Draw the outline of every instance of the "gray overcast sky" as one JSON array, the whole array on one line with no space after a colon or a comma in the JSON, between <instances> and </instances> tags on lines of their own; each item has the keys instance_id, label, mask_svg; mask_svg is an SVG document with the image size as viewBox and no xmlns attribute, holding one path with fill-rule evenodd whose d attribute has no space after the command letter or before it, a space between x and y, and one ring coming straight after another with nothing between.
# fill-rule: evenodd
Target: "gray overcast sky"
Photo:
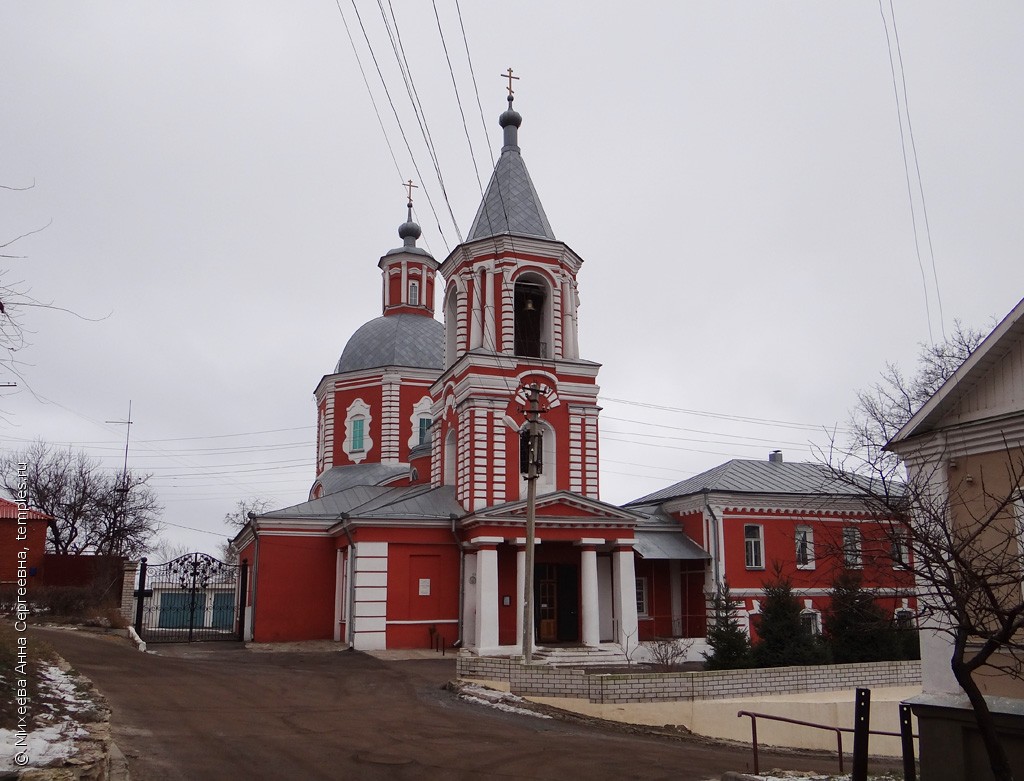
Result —
<instances>
[{"instance_id":1,"label":"gray overcast sky","mask_svg":"<svg viewBox=\"0 0 1024 781\"><path fill-rule=\"evenodd\" d=\"M581 254L581 350L601 364L603 499L624 502L735 457L762 458L779 446L789 459L808 459L828 428L844 424L856 389L871 383L887 360L911 366L919 342L936 337L956 319L986 329L1024 296L1024 147L1021 143L1024 4L894 2L902 64L934 255L932 270L919 193L914 196L923 260L917 258L886 31L895 45L889 5L870 2L461 2L486 130L482 124L453 0L436 2L482 181L499 146L505 68L514 67L523 154L557 236ZM1 447L18 448L35 438L83 446L115 469L123 456L123 419L133 401L131 466L154 474L172 542L213 549L228 532L220 520L239 498L261 494L281 506L304 500L313 476L315 417L312 392L358 326L380 313L379 255L398 244L405 178L426 186L415 195L427 246L440 261L458 240L375 2L355 1L421 173L413 168L349 0L311 2L71 2L7 0L0 8L0 185L36 187L23 193L0 190L0 241L52 224L15 244L5 281L26 280L34 296L96 321L38 308L25 313L31 336L19 389L2 391ZM431 3L393 0L394 13L458 228L467 231L481 195ZM348 20L399 166L392 160L345 31Z\"/></svg>"}]
</instances>

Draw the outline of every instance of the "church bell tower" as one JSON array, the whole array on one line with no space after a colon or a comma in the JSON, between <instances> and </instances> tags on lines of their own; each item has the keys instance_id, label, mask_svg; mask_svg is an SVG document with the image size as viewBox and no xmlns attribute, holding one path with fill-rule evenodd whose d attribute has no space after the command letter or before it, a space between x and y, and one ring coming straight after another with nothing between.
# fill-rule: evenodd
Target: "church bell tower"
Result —
<instances>
[{"instance_id":1,"label":"church bell tower","mask_svg":"<svg viewBox=\"0 0 1024 781\"><path fill-rule=\"evenodd\" d=\"M596 379L600 365L580 358L577 321L578 306L577 277L583 261L568 245L556 239L522 157L518 136L523 117L515 110L510 69L508 107L498 119L505 138L501 153L465 242L456 247L439 268L446 282L444 295L445 347L444 372L431 389L435 425L432 484L454 484L457 498L469 512L525 497L525 483L519 473L519 427L523 422L527 388L535 383L541 390L544 471L538 482L539 494L565 490L598 500L598 415Z\"/></svg>"}]
</instances>

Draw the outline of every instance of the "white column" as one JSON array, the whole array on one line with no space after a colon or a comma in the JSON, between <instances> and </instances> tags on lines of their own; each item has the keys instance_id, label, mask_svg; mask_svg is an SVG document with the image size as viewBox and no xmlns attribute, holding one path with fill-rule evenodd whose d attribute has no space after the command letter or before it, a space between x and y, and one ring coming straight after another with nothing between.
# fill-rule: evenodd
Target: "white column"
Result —
<instances>
[{"instance_id":1,"label":"white column","mask_svg":"<svg viewBox=\"0 0 1024 781\"><path fill-rule=\"evenodd\" d=\"M681 562L677 560L671 560L669 563L670 575L670 587L672 631L673 636L679 637L683 635L683 616Z\"/></svg>"},{"instance_id":2,"label":"white column","mask_svg":"<svg viewBox=\"0 0 1024 781\"><path fill-rule=\"evenodd\" d=\"M618 622L616 641L628 652L638 645L638 621L636 599L636 586L634 562L633 540L617 540L613 557L613 595L615 616Z\"/></svg>"},{"instance_id":3,"label":"white column","mask_svg":"<svg viewBox=\"0 0 1024 781\"><path fill-rule=\"evenodd\" d=\"M496 350L495 339L495 324L496 312L494 304L494 280L493 269L489 268L484 275L484 279L486 287L484 296L485 306L482 312L482 316L484 325L484 338L483 343L486 350Z\"/></svg>"},{"instance_id":4,"label":"white column","mask_svg":"<svg viewBox=\"0 0 1024 781\"><path fill-rule=\"evenodd\" d=\"M580 553L581 573L582 640L585 645L594 646L600 644L600 623L598 585L597 557L596 546L604 543L604 540L584 539L579 542L582 547Z\"/></svg>"},{"instance_id":5,"label":"white column","mask_svg":"<svg viewBox=\"0 0 1024 781\"><path fill-rule=\"evenodd\" d=\"M469 313L470 317L470 333L469 350L480 346L482 342L482 331L483 321L482 314L483 302L480 278L479 274L474 273L470 276L473 281L473 295Z\"/></svg>"},{"instance_id":6,"label":"white column","mask_svg":"<svg viewBox=\"0 0 1024 781\"><path fill-rule=\"evenodd\" d=\"M499 604L497 558L496 544L505 541L501 538L477 538L471 542L481 546L477 553L477 578L476 589L477 597L476 646L479 653L498 648L498 608Z\"/></svg>"}]
</instances>

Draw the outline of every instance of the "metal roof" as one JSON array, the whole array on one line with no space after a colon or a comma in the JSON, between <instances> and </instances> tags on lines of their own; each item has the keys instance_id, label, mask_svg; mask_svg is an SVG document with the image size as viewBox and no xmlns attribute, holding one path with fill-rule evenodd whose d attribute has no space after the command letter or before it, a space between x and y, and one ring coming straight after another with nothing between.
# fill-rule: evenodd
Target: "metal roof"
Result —
<instances>
[{"instance_id":1,"label":"metal roof","mask_svg":"<svg viewBox=\"0 0 1024 781\"><path fill-rule=\"evenodd\" d=\"M501 234L508 234L539 237L554 240L554 235L522 157L518 143L518 129L523 118L511 108L512 103L510 95L509 110L502 114L499 121L505 131L505 144L468 235L467 242Z\"/></svg>"},{"instance_id":2,"label":"metal roof","mask_svg":"<svg viewBox=\"0 0 1024 781\"><path fill-rule=\"evenodd\" d=\"M346 465L333 467L322 474L316 481L322 486L322 495L328 495L358 485L381 485L409 473L409 465L398 463L364 463L356 465Z\"/></svg>"},{"instance_id":3,"label":"metal roof","mask_svg":"<svg viewBox=\"0 0 1024 781\"><path fill-rule=\"evenodd\" d=\"M400 366L441 370L444 362L444 325L430 316L402 313L381 316L366 323L357 330L348 341L336 366L335 373L341 373L388 366Z\"/></svg>"},{"instance_id":4,"label":"metal roof","mask_svg":"<svg viewBox=\"0 0 1024 781\"><path fill-rule=\"evenodd\" d=\"M710 558L709 554L683 532L679 531L657 531L637 529L634 533L635 544L634 549L642 558L650 560L656 559L683 560L704 560Z\"/></svg>"},{"instance_id":5,"label":"metal roof","mask_svg":"<svg viewBox=\"0 0 1024 781\"><path fill-rule=\"evenodd\" d=\"M363 518L405 520L448 520L453 512L462 516L464 509L455 499L454 486L442 486L434 489L425 484L392 488L377 486L354 486L323 497L260 515L261 519L284 520L320 520L333 522L340 521L343 513L355 519Z\"/></svg>"},{"instance_id":6,"label":"metal roof","mask_svg":"<svg viewBox=\"0 0 1024 781\"><path fill-rule=\"evenodd\" d=\"M848 484L837 479L826 465L814 463L735 459L693 477L630 502L625 506L666 501L670 499L700 493L706 490L712 492L845 496L862 495Z\"/></svg>"}]
</instances>

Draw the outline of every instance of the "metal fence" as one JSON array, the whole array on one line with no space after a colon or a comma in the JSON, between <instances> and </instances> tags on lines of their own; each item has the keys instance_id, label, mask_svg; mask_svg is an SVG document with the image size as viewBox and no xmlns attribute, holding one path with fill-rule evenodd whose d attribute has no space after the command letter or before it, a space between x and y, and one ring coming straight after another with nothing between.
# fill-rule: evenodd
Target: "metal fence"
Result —
<instances>
[{"instance_id":1,"label":"metal fence","mask_svg":"<svg viewBox=\"0 0 1024 781\"><path fill-rule=\"evenodd\" d=\"M190 553L163 564L149 566L145 557L141 562L136 607L135 630L145 642L188 642L212 640L238 640L241 635L239 566L221 561L203 553Z\"/></svg>"}]
</instances>

